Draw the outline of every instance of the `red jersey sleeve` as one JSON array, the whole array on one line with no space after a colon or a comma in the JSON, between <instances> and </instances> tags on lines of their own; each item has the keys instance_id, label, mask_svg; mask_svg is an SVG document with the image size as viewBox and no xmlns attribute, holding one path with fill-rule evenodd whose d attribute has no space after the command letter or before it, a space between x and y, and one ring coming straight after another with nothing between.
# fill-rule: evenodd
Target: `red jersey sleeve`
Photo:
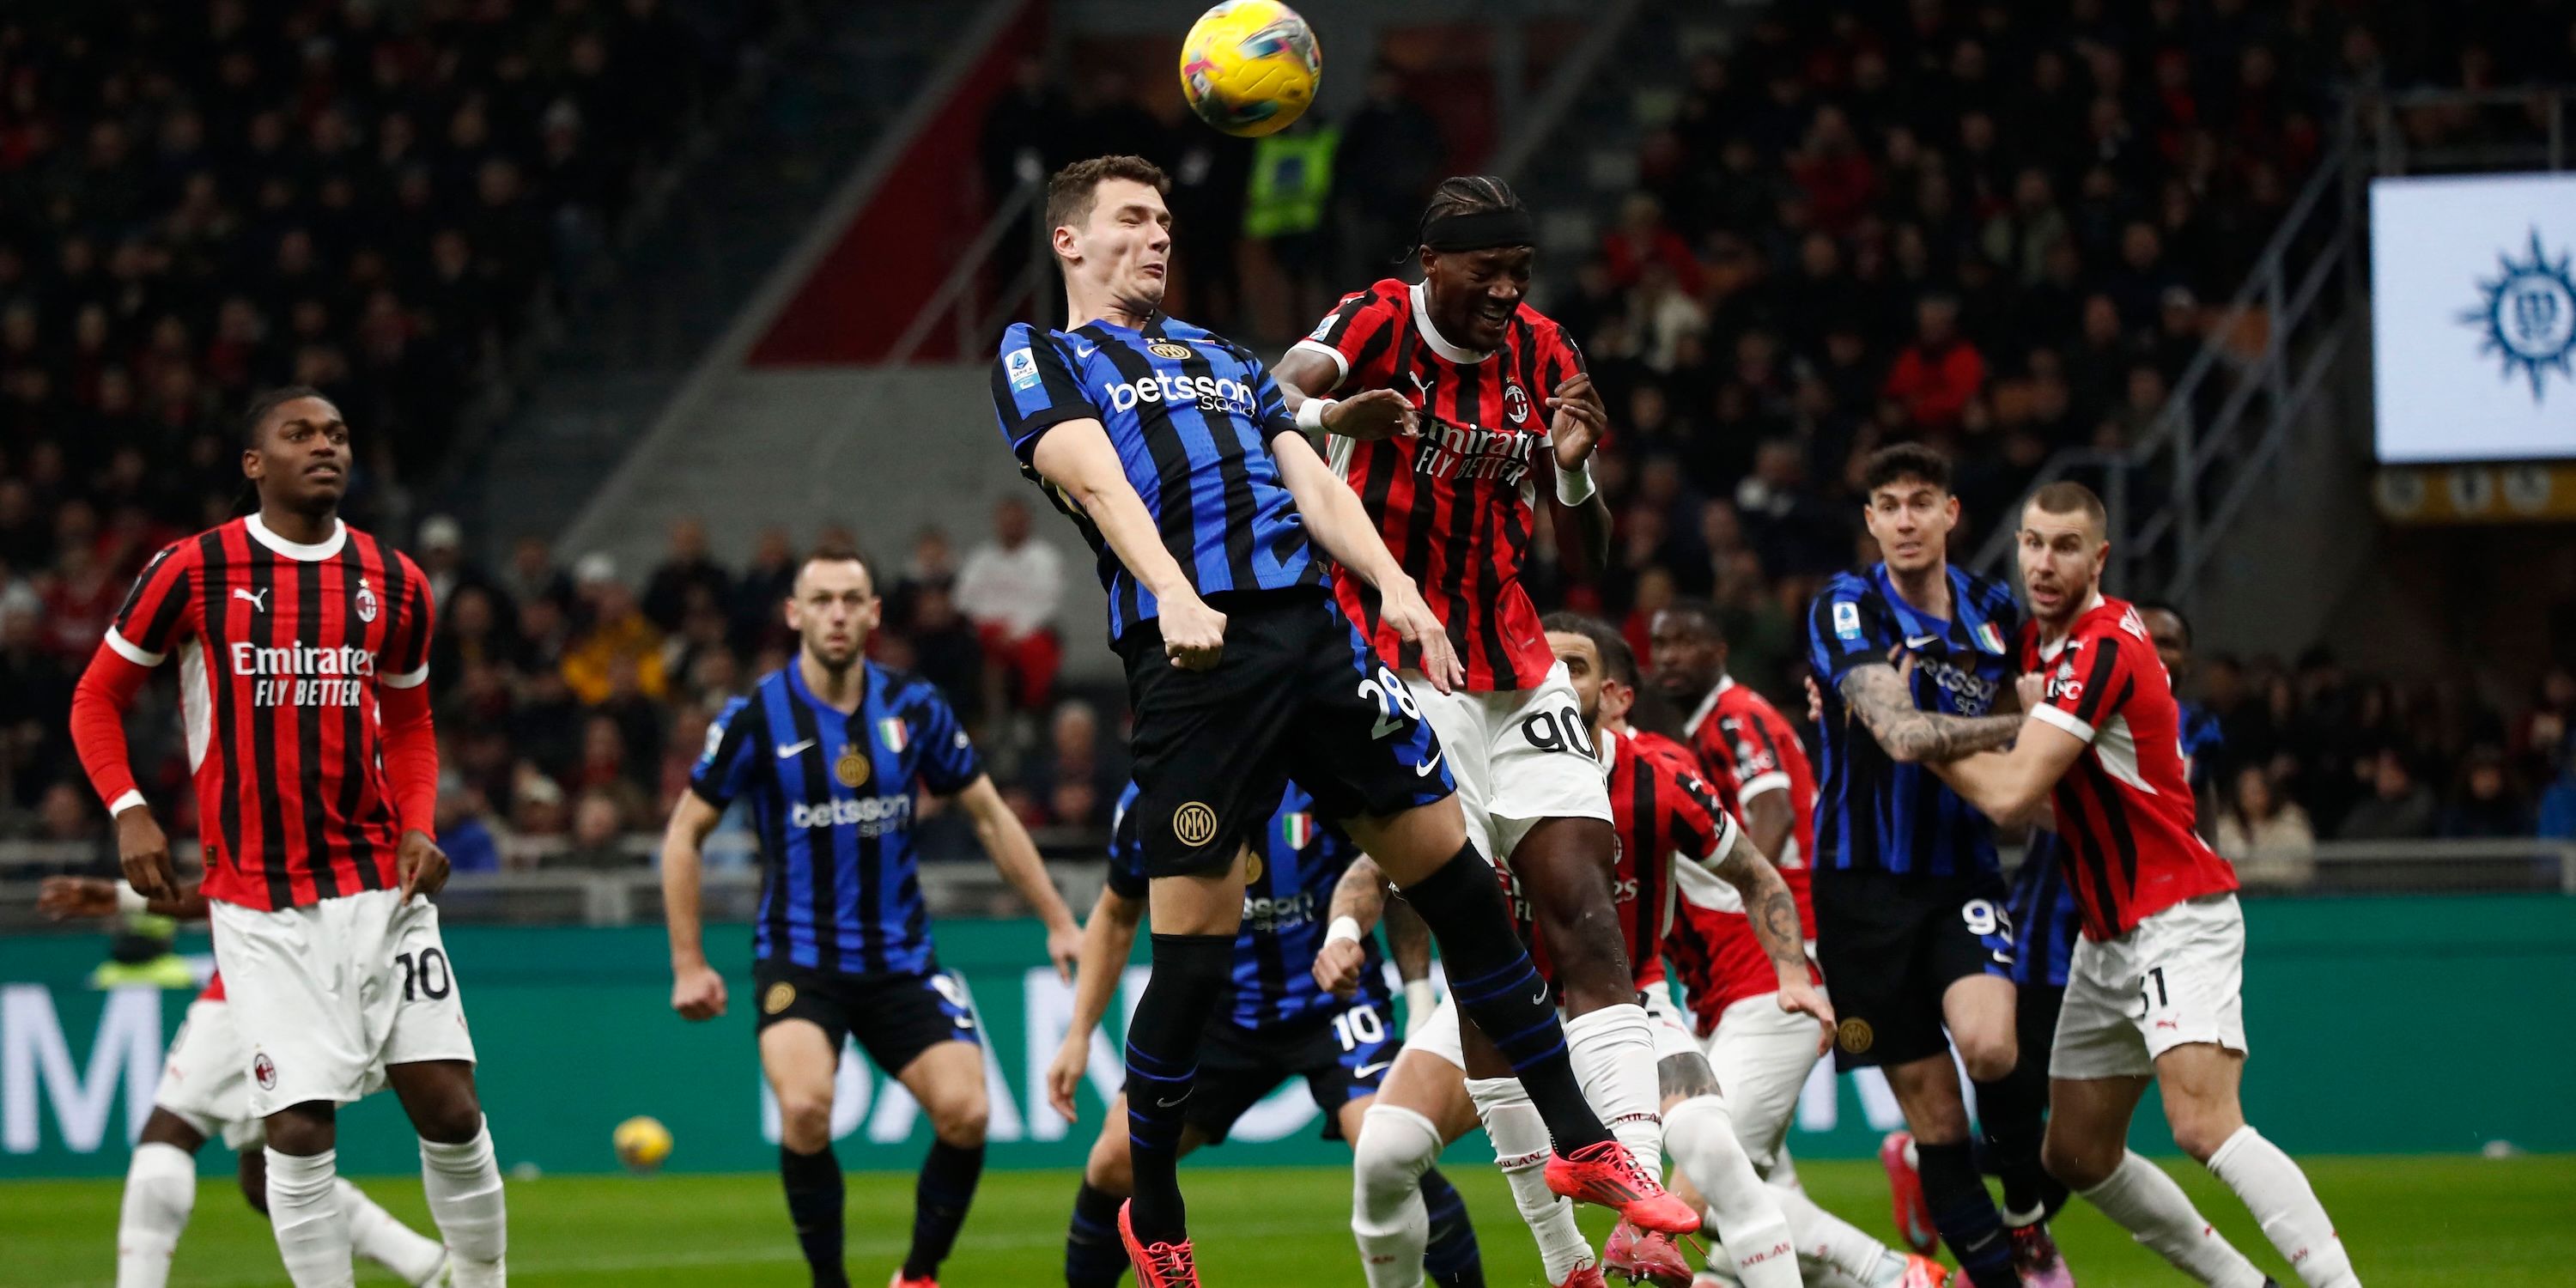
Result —
<instances>
[{"instance_id":1,"label":"red jersey sleeve","mask_svg":"<svg viewBox=\"0 0 2576 1288\"><path fill-rule=\"evenodd\" d=\"M1791 784L1776 734L1757 715L1729 713L1718 722L1719 741L1725 745L1735 780L1735 798L1739 806L1770 791L1788 788Z\"/></svg>"},{"instance_id":2,"label":"red jersey sleeve","mask_svg":"<svg viewBox=\"0 0 2576 1288\"><path fill-rule=\"evenodd\" d=\"M1409 286L1389 278L1347 297L1290 351L1314 353L1332 362L1340 378L1328 389L1306 390L1318 396L1346 387L1382 388L1393 378L1398 339L1405 329L1411 299Z\"/></svg>"},{"instance_id":3,"label":"red jersey sleeve","mask_svg":"<svg viewBox=\"0 0 2576 1288\"><path fill-rule=\"evenodd\" d=\"M166 546L146 565L118 611L105 637L108 649L137 666L156 667L164 661L173 645L189 633L189 611L194 597L190 588L196 584L197 546L193 539Z\"/></svg>"},{"instance_id":4,"label":"red jersey sleeve","mask_svg":"<svg viewBox=\"0 0 2576 1288\"><path fill-rule=\"evenodd\" d=\"M1672 759L1654 758L1654 762L1674 790L1666 795L1669 802L1668 836L1675 851L1688 860L1704 867L1714 867L1734 845L1736 825L1732 815L1720 804L1710 785L1691 767Z\"/></svg>"},{"instance_id":5,"label":"red jersey sleeve","mask_svg":"<svg viewBox=\"0 0 2576 1288\"><path fill-rule=\"evenodd\" d=\"M386 634L380 666L381 683L390 688L412 688L427 680L428 659L434 630L434 609L426 578L408 556L396 554L401 584L394 622Z\"/></svg>"},{"instance_id":6,"label":"red jersey sleeve","mask_svg":"<svg viewBox=\"0 0 2576 1288\"><path fill-rule=\"evenodd\" d=\"M2073 639L2048 673L2044 702L2030 715L2064 730L2090 745L2103 722L2120 713L2138 690L2137 664L2151 645L2123 638L2117 630L2096 632Z\"/></svg>"}]
</instances>

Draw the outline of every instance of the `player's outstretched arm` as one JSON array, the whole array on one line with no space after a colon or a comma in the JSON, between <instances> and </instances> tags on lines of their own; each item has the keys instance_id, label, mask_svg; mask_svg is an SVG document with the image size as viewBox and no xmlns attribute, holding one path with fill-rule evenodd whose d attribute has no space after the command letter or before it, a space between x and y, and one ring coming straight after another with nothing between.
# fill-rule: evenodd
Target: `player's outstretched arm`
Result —
<instances>
[{"instance_id":1,"label":"player's outstretched arm","mask_svg":"<svg viewBox=\"0 0 2576 1288\"><path fill-rule=\"evenodd\" d=\"M1805 952L1805 935L1794 897L1772 862L1741 827L1733 827L1727 848L1718 856L1712 871L1737 890L1756 938L1775 967L1779 983L1779 1004L1783 1010L1812 1015L1830 1030L1836 1021L1829 1003L1813 985Z\"/></svg>"},{"instance_id":2,"label":"player's outstretched arm","mask_svg":"<svg viewBox=\"0 0 2576 1288\"><path fill-rule=\"evenodd\" d=\"M1115 992L1145 911L1144 900L1122 896L1114 889L1104 885L1089 919L1082 928L1075 972L1073 1016L1047 1074L1048 1101L1066 1121L1077 1121L1074 1093L1087 1066L1090 1042Z\"/></svg>"},{"instance_id":3,"label":"player's outstretched arm","mask_svg":"<svg viewBox=\"0 0 2576 1288\"><path fill-rule=\"evenodd\" d=\"M1319 949L1311 972L1318 985L1338 997L1348 998L1356 992L1366 957L1363 940L1378 925L1386 906L1386 879L1373 860L1362 854L1346 868L1329 899L1328 926L1323 946Z\"/></svg>"},{"instance_id":4,"label":"player's outstretched arm","mask_svg":"<svg viewBox=\"0 0 2576 1288\"><path fill-rule=\"evenodd\" d=\"M1046 926L1046 950L1061 979L1071 981L1081 946L1081 930L1044 867L1043 861L1026 829L1001 796L988 775L980 775L956 796L970 817L980 844L1003 876Z\"/></svg>"},{"instance_id":5,"label":"player's outstretched arm","mask_svg":"<svg viewBox=\"0 0 2576 1288\"><path fill-rule=\"evenodd\" d=\"M1873 662L1851 668L1839 685L1840 696L1891 758L1903 764L1947 760L2010 744L2024 725L2018 714L1965 717L1923 711L1915 706L1909 687L1894 666Z\"/></svg>"},{"instance_id":6,"label":"player's outstretched arm","mask_svg":"<svg viewBox=\"0 0 2576 1288\"><path fill-rule=\"evenodd\" d=\"M1088 517L1126 569L1156 597L1166 652L1176 666L1198 670L1213 669L1221 656L1225 616L1204 604L1181 567L1162 542L1157 524L1128 479L1103 425L1095 418L1077 418L1058 423L1039 438L1031 454L1031 466Z\"/></svg>"},{"instance_id":7,"label":"player's outstretched arm","mask_svg":"<svg viewBox=\"0 0 2576 1288\"><path fill-rule=\"evenodd\" d=\"M692 790L682 792L668 821L661 849L661 878L675 984L671 1005L686 1020L707 1020L724 1014L727 990L720 974L710 966L704 954L701 903L702 846L721 818L721 810Z\"/></svg>"},{"instance_id":8,"label":"player's outstretched arm","mask_svg":"<svg viewBox=\"0 0 2576 1288\"><path fill-rule=\"evenodd\" d=\"M191 883L177 900L146 899L113 881L103 878L68 876L50 876L42 879L36 909L50 920L103 919L130 910L181 920L200 921L208 918L207 903L199 884Z\"/></svg>"},{"instance_id":9,"label":"player's outstretched arm","mask_svg":"<svg viewBox=\"0 0 2576 1288\"><path fill-rule=\"evenodd\" d=\"M1356 494L1328 466L1301 435L1283 432L1273 437L1270 445L1279 465L1282 482L1290 492L1315 543L1347 570L1379 590L1382 616L1402 637L1421 646L1423 672L1444 695L1465 678L1446 628L1422 599L1417 585L1396 561Z\"/></svg>"},{"instance_id":10,"label":"player's outstretched arm","mask_svg":"<svg viewBox=\"0 0 2576 1288\"><path fill-rule=\"evenodd\" d=\"M1971 804L2000 823L2012 825L2030 822L2047 803L2050 790L2083 753L2087 743L2076 735L2036 716L2026 719L2010 751L1988 752L1930 766L1933 772Z\"/></svg>"},{"instance_id":11,"label":"player's outstretched arm","mask_svg":"<svg viewBox=\"0 0 2576 1288\"><path fill-rule=\"evenodd\" d=\"M1589 467L1590 458L1607 429L1608 409L1586 372L1579 371L1556 387L1544 405L1551 414L1550 443L1558 472L1557 491L1560 502L1574 509L1584 550L1596 570L1609 568L1614 527L1606 501L1596 492Z\"/></svg>"}]
</instances>

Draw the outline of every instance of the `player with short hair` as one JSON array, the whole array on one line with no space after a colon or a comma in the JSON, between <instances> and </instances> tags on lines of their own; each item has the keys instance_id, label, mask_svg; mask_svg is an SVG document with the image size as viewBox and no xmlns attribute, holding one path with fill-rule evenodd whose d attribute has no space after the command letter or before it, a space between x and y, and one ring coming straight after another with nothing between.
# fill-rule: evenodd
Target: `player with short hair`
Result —
<instances>
[{"instance_id":1,"label":"player with short hair","mask_svg":"<svg viewBox=\"0 0 2576 1288\"><path fill-rule=\"evenodd\" d=\"M1281 360L1280 384L1301 424L1327 435L1329 458L1428 601L1465 668L1463 686L1417 697L1449 756L1471 837L1487 860L1509 873L1552 943L1570 1052L1592 1104L1635 1153L1658 1147L1655 1028L1636 998L1632 966L1615 938L1583 932L1611 914L1612 893L1602 880L1614 835L1600 765L1522 577L1537 518L1541 468L1554 477L1558 500L1574 509L1596 561L1606 562L1609 518L1588 471L1608 416L1570 337L1525 299L1536 256L1536 220L1504 182L1488 175L1445 179L1426 205L1417 234L1421 281L1383 280L1348 296ZM1467 1043L1480 1112L1517 1156L1518 1088L1479 1037ZM1367 584L1345 576L1335 583L1341 607L1408 676L1421 675L1419 648L1399 637ZM1344 415L1348 404L1391 396L1403 401L1394 420ZM1551 1197L1534 1169L1512 1179L1524 1207L1541 1207Z\"/></svg>"},{"instance_id":2,"label":"player with short hair","mask_svg":"<svg viewBox=\"0 0 2576 1288\"><path fill-rule=\"evenodd\" d=\"M1374 623L1413 643L1434 690L1447 690L1461 675L1447 635L1349 490L1305 441L1266 368L1241 346L1161 313L1171 242L1164 175L1142 158L1114 156L1073 163L1050 180L1046 218L1066 288L1066 328L1010 327L992 370L999 426L1022 468L1077 525L1098 555L1114 644L1128 670L1155 968L1127 1032L1130 1133L1137 1194L1121 1210L1121 1233L1144 1288L1197 1283L1175 1162L1204 1025L1230 983L1248 840L1272 815L1282 783L1292 777L1379 862L1442 944L1453 995L1493 1035L1546 1123L1547 1181L1555 1191L1607 1204L1651 1227L1687 1232L1698 1221L1628 1154L1589 1107L1566 1054L1566 1035L1505 914L1500 894L1466 832L1444 751L1414 693L1331 601L1323 557L1378 593ZM1401 396L1382 390L1343 401L1334 422L1392 428L1408 409Z\"/></svg>"},{"instance_id":3,"label":"player with short hair","mask_svg":"<svg viewBox=\"0 0 2576 1288\"><path fill-rule=\"evenodd\" d=\"M2233 869L2198 836L2171 681L2139 612L2099 588L2108 542L2105 510L2090 488L2061 481L2039 489L2024 508L2017 550L2033 619L2019 641L2025 723L2011 749L1961 756L1933 767L1968 800L2001 820L2031 819L2045 805L2065 848L2067 880L2082 920L2050 1059L2051 1090L2045 1152L2048 1170L2198 1282L2229 1288L2258 1288L2266 1277L2212 1229L2162 1169L2125 1149L2131 1118L2148 1082L2159 1082L2175 1142L2238 1195L2304 1282L2317 1288L2349 1288L2360 1283L2331 1220L2295 1162L2244 1122L2239 1094L2246 1043L2242 1012L2243 924Z\"/></svg>"},{"instance_id":4,"label":"player with short hair","mask_svg":"<svg viewBox=\"0 0 2576 1288\"><path fill-rule=\"evenodd\" d=\"M1831 1013L1810 985L1793 896L1707 789L1685 749L1624 723L1638 677L1632 651L1606 623L1559 613L1542 623L1605 764L1615 818L1614 918L1636 969L1631 995L1653 1018L1661 1130L1654 1159L1668 1147L1681 1171L1710 1202L1709 1222L1730 1249L1741 1249L1746 1283L1790 1287L1800 1282L1795 1233L1773 1190L1761 1184L1740 1145L1710 1067L1671 1002L1657 945L1671 927L1678 872L1697 870L1736 889L1765 916L1760 936L1775 965L1775 1003L1807 1017L1810 1050L1821 1044L1817 1022ZM1353 1224L1372 1286L1398 1288L1421 1255L1420 1220L1412 1184L1448 1142L1474 1129L1468 1070L1454 1010L1444 1007L1399 1058L1360 1141ZM1669 1237L1623 1223L1613 1231L1597 1265L1567 1203L1523 1204L1551 1284L1599 1285L1605 1272L1683 1286L1692 1274ZM1496 871L1512 894L1523 932L1544 964L1554 949L1507 868ZM1518 1162L1498 1145L1507 1173Z\"/></svg>"},{"instance_id":5,"label":"player with short hair","mask_svg":"<svg viewBox=\"0 0 2576 1288\"><path fill-rule=\"evenodd\" d=\"M169 1277L176 1245L189 1222L197 1195L196 1155L208 1141L219 1138L238 1155L237 1179L244 1198L264 1219L267 1213L264 1124L247 1109L248 1075L220 973L207 980L167 1050L152 1108L133 1146L118 1220L116 1288L163 1288ZM343 1177L334 1186L350 1225L354 1250L413 1286L438 1284L447 1271L444 1246L411 1230ZM204 920L208 906L200 888L192 885L176 899L147 900L107 879L53 875L42 882L37 908L51 918L108 918L127 911L182 920Z\"/></svg>"},{"instance_id":6,"label":"player with short hair","mask_svg":"<svg viewBox=\"0 0 2576 1288\"><path fill-rule=\"evenodd\" d=\"M1808 660L1821 691L1821 767L1810 878L1820 959L1842 1017L1836 1053L1839 1068L1882 1067L1908 1124L1920 1172L1902 1170L1903 1137L1891 1137L1887 1149L1900 1226L1919 1249L1929 1247L1927 1217L1977 1288L2064 1288L2072 1282L2043 1222L2046 1178L2038 1157L2045 1104L2011 1076L2017 1064L2012 936L1991 824L1933 775L1923 762L2009 743L2022 720L1995 710L2011 694L2012 639L2020 618L2008 585L1950 565L1945 547L1960 514L1947 457L1919 444L1897 444L1874 453L1863 466L1864 521L1884 561L1831 579L1811 605ZM2009 1212L1999 1212L1979 1173L1951 1047L1977 1089Z\"/></svg>"},{"instance_id":7,"label":"player with short hair","mask_svg":"<svg viewBox=\"0 0 2576 1288\"><path fill-rule=\"evenodd\" d=\"M1324 1114L1324 1137L1352 1142L1399 1048L1383 961L1371 933L1388 905L1381 871L1338 830L1314 816L1312 797L1291 781L1254 854L1235 953L1233 1001L1210 1020L1202 1047L1200 1078L1186 1107L1180 1153L1223 1142L1237 1118L1288 1078L1302 1078ZM1071 1022L1047 1072L1050 1104L1068 1120L1076 1119L1074 1093L1091 1062L1092 1038L1118 986L1150 893L1133 805L1139 789L1128 785L1113 816L1108 880L1086 925ZM1123 1093L1113 1102L1089 1156L1071 1219L1066 1256L1067 1288L1113 1288L1129 1264L1116 1233L1117 1208L1133 1189ZM1473 1228L1455 1187L1434 1170L1423 1177L1430 1237L1421 1265L1439 1288L1482 1288L1484 1280ZM1401 921L1389 921L1389 940L1427 972L1429 944L1416 924L1410 944L1396 939Z\"/></svg>"},{"instance_id":8,"label":"player with short hair","mask_svg":"<svg viewBox=\"0 0 2576 1288\"><path fill-rule=\"evenodd\" d=\"M920 1172L911 1245L892 1281L896 1288L932 1288L972 1202L983 1165L988 1104L980 1029L960 981L937 965L911 834L922 788L960 802L990 859L1046 926L1048 955L1067 971L1080 933L1025 829L999 795L961 724L935 685L866 660L865 648L882 610L869 565L853 551L821 549L802 562L782 611L801 641L795 658L726 706L709 728L703 753L668 822L662 848L662 877L675 977L672 1006L687 1021L724 1014L727 988L704 954L700 910L701 847L731 801L747 796L764 864L754 939L758 1044L764 1073L779 1104L781 1181L815 1288L843 1288L843 1180L830 1132L835 1070L850 1037L925 1109L936 1135Z\"/></svg>"},{"instance_id":9,"label":"player with short hair","mask_svg":"<svg viewBox=\"0 0 2576 1288\"><path fill-rule=\"evenodd\" d=\"M336 1178L336 1108L389 1083L420 1136L425 1193L462 1288L505 1283L506 1201L473 1077L475 1054L431 895L444 885L449 867L432 834L438 758L426 681L433 624L429 585L412 561L338 517L353 464L349 429L334 403L309 386L288 386L256 396L241 419L242 469L258 502L254 512L165 547L144 570L75 691L71 726L88 777L115 816L125 878L147 900L180 897L169 847L129 769L122 719L152 669L178 654L183 721L198 797L214 949L243 1051L249 1113L265 1120L268 1214L295 1288L331 1288L352 1283L352 1231Z\"/></svg>"}]
</instances>

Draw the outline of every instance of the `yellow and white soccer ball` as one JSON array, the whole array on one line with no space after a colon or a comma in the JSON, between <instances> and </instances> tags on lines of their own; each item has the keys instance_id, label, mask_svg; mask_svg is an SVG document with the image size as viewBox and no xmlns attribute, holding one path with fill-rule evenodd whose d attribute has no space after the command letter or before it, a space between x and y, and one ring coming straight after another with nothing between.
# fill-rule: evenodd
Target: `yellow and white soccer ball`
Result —
<instances>
[{"instance_id":1,"label":"yellow and white soccer ball","mask_svg":"<svg viewBox=\"0 0 2576 1288\"><path fill-rule=\"evenodd\" d=\"M673 1137L664 1124L652 1117L639 1115L621 1122L614 1130L613 1141L617 1158L631 1171L640 1173L654 1171L668 1158L673 1148Z\"/></svg>"},{"instance_id":2,"label":"yellow and white soccer ball","mask_svg":"<svg viewBox=\"0 0 2576 1288\"><path fill-rule=\"evenodd\" d=\"M1196 21L1184 41L1180 66L1181 89L1192 111L1209 125L1228 134L1253 138L1278 131L1296 120L1309 107L1320 78L1320 49L1310 26L1288 6L1272 0L1228 0L1209 9Z\"/></svg>"}]
</instances>

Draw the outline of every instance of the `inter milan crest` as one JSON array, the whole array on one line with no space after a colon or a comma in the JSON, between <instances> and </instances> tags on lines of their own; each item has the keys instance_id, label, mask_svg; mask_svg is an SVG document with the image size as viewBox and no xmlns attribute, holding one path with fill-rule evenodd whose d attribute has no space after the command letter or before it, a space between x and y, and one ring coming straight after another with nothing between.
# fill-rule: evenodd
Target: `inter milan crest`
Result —
<instances>
[{"instance_id":1,"label":"inter milan crest","mask_svg":"<svg viewBox=\"0 0 2576 1288\"><path fill-rule=\"evenodd\" d=\"M1159 340L1147 344L1147 351L1154 356L1172 360L1183 360L1192 357L1192 351L1185 345L1170 340Z\"/></svg>"},{"instance_id":2,"label":"inter milan crest","mask_svg":"<svg viewBox=\"0 0 2576 1288\"><path fill-rule=\"evenodd\" d=\"M857 789L867 782L872 772L869 758L861 748L850 744L843 744L834 760L834 773L837 780L846 788Z\"/></svg>"},{"instance_id":3,"label":"inter milan crest","mask_svg":"<svg viewBox=\"0 0 2576 1288\"><path fill-rule=\"evenodd\" d=\"M2481 305L2461 312L2459 321L2485 330L2481 352L2501 355L2504 378L2526 377L2536 403L2544 399L2546 374L2550 369L2576 382L2576 283L2569 254L2550 261L2535 227L2531 231L2525 259L2499 252L2500 276L2476 283L2486 297Z\"/></svg>"},{"instance_id":4,"label":"inter milan crest","mask_svg":"<svg viewBox=\"0 0 2576 1288\"><path fill-rule=\"evenodd\" d=\"M359 577L353 605L355 613L361 622L371 623L376 619L378 612L378 600L369 586L365 577Z\"/></svg>"}]
</instances>

